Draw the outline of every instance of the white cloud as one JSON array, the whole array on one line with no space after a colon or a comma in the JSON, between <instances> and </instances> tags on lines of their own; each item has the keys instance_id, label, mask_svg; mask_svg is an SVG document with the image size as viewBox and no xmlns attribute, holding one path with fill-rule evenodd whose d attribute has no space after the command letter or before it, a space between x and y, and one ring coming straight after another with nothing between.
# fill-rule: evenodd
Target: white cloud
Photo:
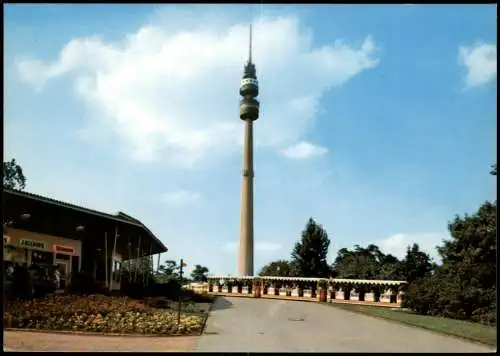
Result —
<instances>
[{"instance_id":1,"label":"white cloud","mask_svg":"<svg viewBox=\"0 0 500 356\"><path fill-rule=\"evenodd\" d=\"M324 155L329 152L327 148L315 145L314 144L302 141L303 142L298 143L283 150L282 149L282 154L287 157L291 159L306 159L318 156Z\"/></svg>"},{"instance_id":2,"label":"white cloud","mask_svg":"<svg viewBox=\"0 0 500 356\"><path fill-rule=\"evenodd\" d=\"M274 252L281 250L282 247L281 244L276 243L271 241L259 241L255 243L255 251L263 253ZM226 243L223 248L226 252L230 252L232 253L237 251L239 246L239 242L235 241L231 241L231 242Z\"/></svg>"},{"instance_id":3,"label":"white cloud","mask_svg":"<svg viewBox=\"0 0 500 356\"><path fill-rule=\"evenodd\" d=\"M400 259L404 258L406 254L407 246L417 243L420 249L430 255L435 261L439 261L440 258L435 246L441 245L443 240L448 238L444 233L399 233L380 240L376 244L380 248L383 253L392 254Z\"/></svg>"},{"instance_id":4,"label":"white cloud","mask_svg":"<svg viewBox=\"0 0 500 356\"><path fill-rule=\"evenodd\" d=\"M268 241L266 242L257 242L255 248L256 251L261 252L274 252L280 250L282 246L280 244Z\"/></svg>"},{"instance_id":5,"label":"white cloud","mask_svg":"<svg viewBox=\"0 0 500 356\"><path fill-rule=\"evenodd\" d=\"M149 24L126 36L122 42L108 43L99 37L75 38L62 49L57 60L47 63L34 59L25 59L17 61L17 68L23 81L40 90L51 81L63 75L72 75L76 95L86 104L88 120L84 129L87 139L97 140L101 131L110 133L129 157L141 161L161 160L189 166L201 159L214 154L236 151L242 139L242 126L238 118L238 87L247 55L248 29L247 24L212 24L204 20L188 29L172 29L170 25ZM256 145L272 147L283 147L296 141L309 129L319 108L319 100L328 88L341 86L354 76L377 65L376 48L369 35L360 46L348 44L339 40L332 44L314 48L311 30L301 27L298 19L293 17L264 18L254 23L254 54L261 90L261 118L256 124Z\"/></svg>"},{"instance_id":6,"label":"white cloud","mask_svg":"<svg viewBox=\"0 0 500 356\"><path fill-rule=\"evenodd\" d=\"M196 203L201 200L201 195L195 192L183 190L179 190L174 192L170 192L163 195L163 200L166 204L174 206L183 206L190 205Z\"/></svg>"},{"instance_id":7,"label":"white cloud","mask_svg":"<svg viewBox=\"0 0 500 356\"><path fill-rule=\"evenodd\" d=\"M475 88L489 83L495 80L497 75L497 49L495 44L486 44L482 43L471 46L461 46L459 49L459 63L467 68L467 74L465 80L466 88Z\"/></svg>"}]
</instances>

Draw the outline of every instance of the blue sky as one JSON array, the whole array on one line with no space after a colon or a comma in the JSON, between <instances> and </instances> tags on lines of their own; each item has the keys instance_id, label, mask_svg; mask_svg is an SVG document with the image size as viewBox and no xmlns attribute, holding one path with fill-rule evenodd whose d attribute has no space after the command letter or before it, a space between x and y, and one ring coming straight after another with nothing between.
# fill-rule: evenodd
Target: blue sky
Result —
<instances>
[{"instance_id":1,"label":"blue sky","mask_svg":"<svg viewBox=\"0 0 500 356\"><path fill-rule=\"evenodd\" d=\"M6 5L5 12L4 72L5 76L4 159L17 158L26 173L28 191L108 212L121 210L141 220L166 243L170 250L162 259L186 259L190 265L203 264L216 274L236 274L241 180L243 126L238 117L238 88L247 54L248 23L254 22L254 58L260 83L261 116L255 126L255 269L272 260L288 257L308 218L312 216L327 229L331 240L330 261L339 248L376 243L386 252L402 256L407 245L415 241L436 257L434 246L448 237L447 223L456 214L475 211L481 203L496 196L496 182L487 172L496 159L496 9L494 5L298 5L294 6L150 5Z\"/></svg>"}]
</instances>

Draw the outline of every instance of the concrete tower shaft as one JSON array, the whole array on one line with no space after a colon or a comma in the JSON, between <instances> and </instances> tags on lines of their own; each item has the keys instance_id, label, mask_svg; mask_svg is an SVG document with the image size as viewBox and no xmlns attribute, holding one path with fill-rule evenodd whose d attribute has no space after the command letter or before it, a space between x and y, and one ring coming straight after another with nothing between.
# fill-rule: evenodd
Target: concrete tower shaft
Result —
<instances>
[{"instance_id":1,"label":"concrete tower shaft","mask_svg":"<svg viewBox=\"0 0 500 356\"><path fill-rule=\"evenodd\" d=\"M239 274L243 276L252 276L254 272L254 240L253 217L253 181L254 177L253 164L253 121L258 120L260 106L257 98L259 91L255 65L252 62L252 28L250 25L250 34L249 57L248 61L245 66L243 78L240 83L240 94L243 98L240 102L240 118L245 122L243 162L242 192L241 199L240 234L238 269Z\"/></svg>"}]
</instances>

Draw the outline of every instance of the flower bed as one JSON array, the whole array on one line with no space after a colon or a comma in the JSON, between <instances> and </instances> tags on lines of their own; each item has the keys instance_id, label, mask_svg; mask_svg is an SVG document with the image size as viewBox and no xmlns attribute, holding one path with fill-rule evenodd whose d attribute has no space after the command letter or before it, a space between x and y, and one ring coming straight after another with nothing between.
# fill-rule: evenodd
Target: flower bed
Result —
<instances>
[{"instance_id":1,"label":"flower bed","mask_svg":"<svg viewBox=\"0 0 500 356\"><path fill-rule=\"evenodd\" d=\"M124 297L110 297L99 295L84 296L67 296L56 296L28 301L21 301L7 302L4 314L4 327L60 330L85 331L107 333L130 333L153 334L182 335L192 335L201 331L203 320L203 313L195 313L193 306L188 307L190 313L182 313L180 326L177 325L177 315L174 310L155 308L142 302Z\"/></svg>"}]
</instances>

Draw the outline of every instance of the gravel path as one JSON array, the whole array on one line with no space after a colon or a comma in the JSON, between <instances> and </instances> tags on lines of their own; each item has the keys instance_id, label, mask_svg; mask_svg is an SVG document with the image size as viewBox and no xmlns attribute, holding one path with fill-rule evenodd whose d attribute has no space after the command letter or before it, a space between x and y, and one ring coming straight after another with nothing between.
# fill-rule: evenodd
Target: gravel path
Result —
<instances>
[{"instance_id":1,"label":"gravel path","mask_svg":"<svg viewBox=\"0 0 500 356\"><path fill-rule=\"evenodd\" d=\"M35 332L21 331L4 331L4 350L9 351L94 351L96 352L105 351L133 352L157 352L180 351L189 351L193 349L196 343L198 337L194 336L178 337L152 337L130 336L99 336L63 334Z\"/></svg>"},{"instance_id":2,"label":"gravel path","mask_svg":"<svg viewBox=\"0 0 500 356\"><path fill-rule=\"evenodd\" d=\"M197 344L196 351L234 352L404 352L492 352L493 348L403 325L314 303L262 299L218 297L207 322L205 332Z\"/></svg>"}]
</instances>

